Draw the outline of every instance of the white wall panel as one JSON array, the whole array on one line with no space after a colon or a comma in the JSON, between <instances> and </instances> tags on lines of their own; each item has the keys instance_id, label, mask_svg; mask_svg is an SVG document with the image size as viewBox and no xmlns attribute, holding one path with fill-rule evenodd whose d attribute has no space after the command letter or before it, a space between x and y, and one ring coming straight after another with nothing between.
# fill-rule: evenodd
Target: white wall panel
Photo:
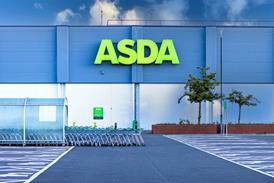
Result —
<instances>
[{"instance_id":1,"label":"white wall panel","mask_svg":"<svg viewBox=\"0 0 274 183\"><path fill-rule=\"evenodd\" d=\"M56 84L0 84L0 98L45 98L57 98L58 96L58 85Z\"/></svg>"},{"instance_id":2,"label":"white wall panel","mask_svg":"<svg viewBox=\"0 0 274 183\"><path fill-rule=\"evenodd\" d=\"M68 99L69 109L69 125L73 125L71 124L75 121L77 126L91 126L95 121L98 127L106 127L113 126L116 121L119 127L131 127L131 122L133 119L133 107L134 103L133 92L133 85L127 84L66 84L66 94ZM104 120L93 120L93 107L104 107Z\"/></svg>"}]
</instances>

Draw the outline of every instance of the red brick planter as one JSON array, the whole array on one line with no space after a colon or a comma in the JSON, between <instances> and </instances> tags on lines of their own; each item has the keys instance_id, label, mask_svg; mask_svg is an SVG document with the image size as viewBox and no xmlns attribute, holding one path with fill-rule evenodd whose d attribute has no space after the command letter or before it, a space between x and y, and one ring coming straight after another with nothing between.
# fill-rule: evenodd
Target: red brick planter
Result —
<instances>
[{"instance_id":1,"label":"red brick planter","mask_svg":"<svg viewBox=\"0 0 274 183\"><path fill-rule=\"evenodd\" d=\"M174 124L155 124L157 125L152 125L152 133L155 134L217 134L218 129L218 125L210 124L203 124L199 125L195 124L186 124L182 125Z\"/></svg>"},{"instance_id":2,"label":"red brick planter","mask_svg":"<svg viewBox=\"0 0 274 183\"><path fill-rule=\"evenodd\" d=\"M270 133L274 133L274 124L228 124L227 127L228 134L261 134Z\"/></svg>"}]
</instances>

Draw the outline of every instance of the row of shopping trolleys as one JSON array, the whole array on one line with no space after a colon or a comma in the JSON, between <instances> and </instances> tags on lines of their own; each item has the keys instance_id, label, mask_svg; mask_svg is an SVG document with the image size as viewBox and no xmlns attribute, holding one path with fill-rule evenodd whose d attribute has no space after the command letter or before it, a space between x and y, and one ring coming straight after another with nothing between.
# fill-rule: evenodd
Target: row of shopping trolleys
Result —
<instances>
[{"instance_id":1,"label":"row of shopping trolleys","mask_svg":"<svg viewBox=\"0 0 274 183\"><path fill-rule=\"evenodd\" d=\"M0 145L22 145L45 146L64 145L69 146L144 146L145 144L144 140L140 131L132 130L83 130L82 131L76 130L70 130L63 135L56 133L29 133L25 136L20 133L0 133Z\"/></svg>"},{"instance_id":2,"label":"row of shopping trolleys","mask_svg":"<svg viewBox=\"0 0 274 183\"><path fill-rule=\"evenodd\" d=\"M65 144L71 146L144 146L145 144L142 135L139 133L66 133L65 137Z\"/></svg>"}]
</instances>

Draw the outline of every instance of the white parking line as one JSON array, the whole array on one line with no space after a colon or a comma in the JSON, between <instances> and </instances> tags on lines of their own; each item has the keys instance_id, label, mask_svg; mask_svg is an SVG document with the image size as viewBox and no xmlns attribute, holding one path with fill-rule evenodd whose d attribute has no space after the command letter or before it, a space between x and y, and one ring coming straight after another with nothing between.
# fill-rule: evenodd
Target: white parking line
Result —
<instances>
[{"instance_id":1,"label":"white parking line","mask_svg":"<svg viewBox=\"0 0 274 183\"><path fill-rule=\"evenodd\" d=\"M38 172L33 175L26 181L24 182L26 183L30 183L32 181L45 171L57 162L71 150L75 147L70 147L68 150L63 153L57 158L45 167Z\"/></svg>"},{"instance_id":2,"label":"white parking line","mask_svg":"<svg viewBox=\"0 0 274 183\"><path fill-rule=\"evenodd\" d=\"M211 136L207 135L203 136L196 136L174 135L165 135L165 137L169 138L197 149L220 158L236 164L255 171L274 178L274 164L273 166L274 158L274 151L267 148L274 148L274 142L265 142L261 140L253 139L249 139L237 137L229 136L230 137L222 136ZM257 147L255 149L251 147ZM216 140L213 139L216 138Z\"/></svg>"},{"instance_id":3,"label":"white parking line","mask_svg":"<svg viewBox=\"0 0 274 183\"><path fill-rule=\"evenodd\" d=\"M49 167L59 160L63 156L72 148L66 147L0 147L0 183L4 182L7 183L24 182L31 178L36 174L38 177L38 173L42 171L40 170L45 170L45 167Z\"/></svg>"}]
</instances>

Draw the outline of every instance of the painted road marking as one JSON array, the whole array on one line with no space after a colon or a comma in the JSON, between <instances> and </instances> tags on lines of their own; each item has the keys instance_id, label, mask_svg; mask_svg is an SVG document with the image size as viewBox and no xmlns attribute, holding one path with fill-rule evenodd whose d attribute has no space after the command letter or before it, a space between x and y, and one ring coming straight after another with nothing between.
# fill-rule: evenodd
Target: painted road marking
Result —
<instances>
[{"instance_id":1,"label":"painted road marking","mask_svg":"<svg viewBox=\"0 0 274 183\"><path fill-rule=\"evenodd\" d=\"M31 182L36 178L42 173L45 171L57 162L64 156L72 149L75 147L71 147L64 152L57 158L45 167L38 172L37 172L33 175L26 181L25 182L25 183L29 183Z\"/></svg>"},{"instance_id":2,"label":"painted road marking","mask_svg":"<svg viewBox=\"0 0 274 183\"><path fill-rule=\"evenodd\" d=\"M41 172L47 170L44 168L48 168L55 163L71 149L70 147L0 147L0 183L4 182L9 183L29 182L39 175Z\"/></svg>"},{"instance_id":3,"label":"painted road marking","mask_svg":"<svg viewBox=\"0 0 274 183\"><path fill-rule=\"evenodd\" d=\"M248 137L234 136L225 136L207 135L201 136L197 135L165 135L169 138L185 144L200 150L226 160L245 167L264 174L270 176L274 178L274 143L270 141L270 142L265 141L261 139L248 139ZM274 142L274 136L273 139Z\"/></svg>"}]
</instances>

